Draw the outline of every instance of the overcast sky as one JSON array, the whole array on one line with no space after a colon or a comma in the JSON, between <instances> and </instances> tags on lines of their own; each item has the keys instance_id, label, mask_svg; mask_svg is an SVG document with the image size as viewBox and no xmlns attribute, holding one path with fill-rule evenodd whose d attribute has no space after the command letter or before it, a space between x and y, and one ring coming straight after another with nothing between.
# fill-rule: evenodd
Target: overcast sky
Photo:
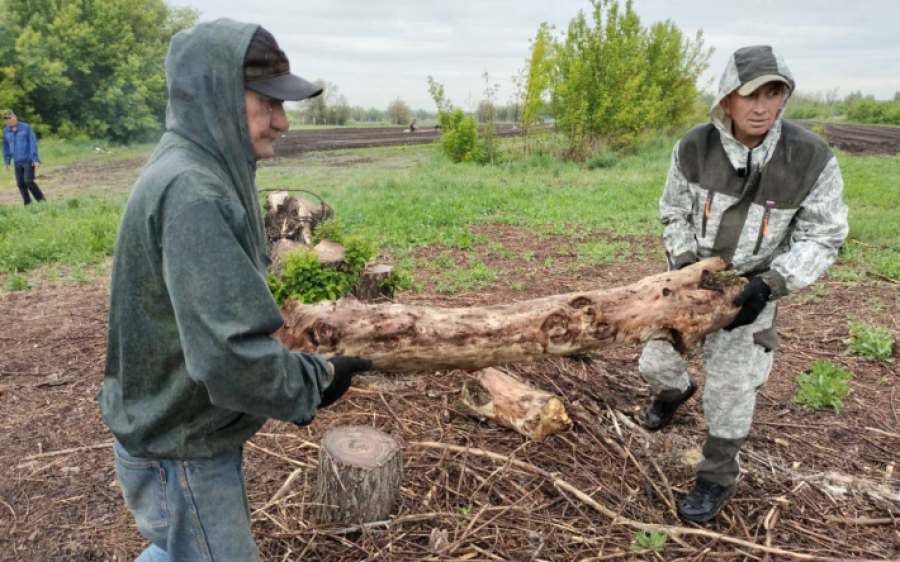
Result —
<instances>
[{"instance_id":1,"label":"overcast sky","mask_svg":"<svg viewBox=\"0 0 900 562\"><path fill-rule=\"evenodd\" d=\"M512 94L511 78L526 62L530 42L543 20L563 30L578 11L590 8L588 0L460 0L432 2L419 0L169 0L173 5L194 7L200 11L202 21L224 17L261 24L273 33L290 60L293 72L310 80L323 79L336 85L351 105L384 108L398 95L414 108L435 109L427 90L426 76L431 75L446 86L448 96L458 106L472 108L484 91L482 75L486 70L500 87L498 102L505 105ZM815 93L837 88L840 97L857 90L885 100L900 89L900 0L778 0L722 1L634 0L634 6L644 25L670 18L690 36L702 28L707 45L716 48L700 87L715 83L733 50L750 44L771 44L784 56L802 92Z\"/></svg>"}]
</instances>

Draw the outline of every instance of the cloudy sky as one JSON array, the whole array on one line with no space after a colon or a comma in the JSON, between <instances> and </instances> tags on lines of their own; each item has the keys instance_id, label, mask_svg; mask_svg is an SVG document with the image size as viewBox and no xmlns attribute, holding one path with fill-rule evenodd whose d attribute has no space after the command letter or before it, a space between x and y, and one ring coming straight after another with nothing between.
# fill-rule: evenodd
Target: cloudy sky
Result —
<instances>
[{"instance_id":1,"label":"cloudy sky","mask_svg":"<svg viewBox=\"0 0 900 562\"><path fill-rule=\"evenodd\" d=\"M530 42L543 20L563 30L579 10L588 10L589 0L265 0L251 3L245 0L169 0L173 5L196 7L204 21L224 17L258 23L270 30L288 55L294 72L311 80L320 78L335 84L351 105L384 108L398 96L415 108L433 109L425 78L430 75L446 86L448 96L457 106L473 107L484 91L483 72L490 72L492 83L500 84L498 103L506 103L512 94L511 78L526 62ZM802 92L813 93L837 89L840 97L857 90L885 100L900 90L900 0L778 0L724 1L634 0L634 6L644 25L671 18L682 30L691 35L702 28L707 45L716 48L700 87L711 86L735 49L749 44L771 44L784 56Z\"/></svg>"}]
</instances>

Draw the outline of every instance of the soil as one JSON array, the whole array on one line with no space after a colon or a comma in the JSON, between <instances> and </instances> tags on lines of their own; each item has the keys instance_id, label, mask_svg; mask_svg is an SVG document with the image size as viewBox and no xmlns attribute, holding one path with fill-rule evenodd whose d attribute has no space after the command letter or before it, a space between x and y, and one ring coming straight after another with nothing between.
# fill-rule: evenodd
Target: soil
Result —
<instances>
[{"instance_id":1,"label":"soil","mask_svg":"<svg viewBox=\"0 0 900 562\"><path fill-rule=\"evenodd\" d=\"M510 367L533 386L565 396L577 425L573 430L542 443L529 443L513 432L458 415L451 407L468 375L457 371L386 376L372 374L359 377L346 397L301 430L287 423L272 420L245 447L245 465L256 539L266 560L536 560L571 561L620 559L762 560L766 554L704 536L669 538L659 557L632 552L636 530L612 521L548 479L546 473L563 479L622 517L655 524L679 525L670 507L693 484L693 463L706 433L700 398L685 404L672 428L648 436L638 428L649 393L636 370L640 347L623 346L588 355ZM789 297L781 307L779 326L782 342L770 380L759 392L755 425L742 458L743 477L736 496L716 521L703 528L754 543L825 558L897 559L900 555L900 476L896 470L900 440L900 378L896 365L842 356L849 320L863 320L898 332L900 286L876 281L855 285L824 278L817 289ZM0 294L0 510L0 561L131 561L145 546L121 497L113 468L110 438L94 396L101 386L105 349L108 279L100 278L84 284L45 283L29 291ZM663 269L658 239L604 236L630 245L629 262L584 266L570 250L572 239L509 226L483 225L471 229L492 242L469 251L451 251L450 257L461 268L473 254L504 276L487 289L437 294L429 278L443 271L422 269L417 274L425 289L398 295L401 302L450 306L489 305L578 290L621 286ZM311 520L315 471L304 472L283 500L266 505L296 467L285 459L316 463L316 446L328 428L354 424L370 425L390 434L403 446L405 469L399 515L420 518L355 534ZM830 409L808 410L794 404L795 376L819 359L829 359L852 370L851 393L839 415ZM545 475L479 456L420 446L415 442L435 442L487 450L539 467ZM450 547L438 555L428 548L433 529L447 531ZM828 472L857 479L844 493L823 477ZM424 261L446 250L426 247L416 255ZM696 356L690 368L702 386L703 378Z\"/></svg>"},{"instance_id":2,"label":"soil","mask_svg":"<svg viewBox=\"0 0 900 562\"><path fill-rule=\"evenodd\" d=\"M900 128L894 127L880 127L860 125L840 124L823 124L804 122L799 124L810 129L818 125L825 127L825 137L829 144L846 152L861 155L894 155L900 153Z\"/></svg>"}]
</instances>

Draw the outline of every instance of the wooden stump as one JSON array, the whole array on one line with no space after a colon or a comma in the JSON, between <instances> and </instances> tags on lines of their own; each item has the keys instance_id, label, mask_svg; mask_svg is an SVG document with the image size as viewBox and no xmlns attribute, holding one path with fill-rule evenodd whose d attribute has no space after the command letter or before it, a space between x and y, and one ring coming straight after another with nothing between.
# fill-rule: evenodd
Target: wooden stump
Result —
<instances>
[{"instance_id":1,"label":"wooden stump","mask_svg":"<svg viewBox=\"0 0 900 562\"><path fill-rule=\"evenodd\" d=\"M343 263L346 256L344 248L341 244L328 240L323 240L313 248L323 265L330 267L337 268Z\"/></svg>"},{"instance_id":2,"label":"wooden stump","mask_svg":"<svg viewBox=\"0 0 900 562\"><path fill-rule=\"evenodd\" d=\"M387 279L393 271L393 267L389 265L380 264L378 265L369 265L361 274L359 284L354 292L358 300L365 302L372 302L393 299L393 292L382 289L382 285Z\"/></svg>"},{"instance_id":3,"label":"wooden stump","mask_svg":"<svg viewBox=\"0 0 900 562\"><path fill-rule=\"evenodd\" d=\"M398 502L402 472L402 460L399 447L391 437L373 428L364 426L348 426L329 430L323 438L319 453L317 492L318 513L316 518L322 523L360 524L387 519Z\"/></svg>"}]
</instances>

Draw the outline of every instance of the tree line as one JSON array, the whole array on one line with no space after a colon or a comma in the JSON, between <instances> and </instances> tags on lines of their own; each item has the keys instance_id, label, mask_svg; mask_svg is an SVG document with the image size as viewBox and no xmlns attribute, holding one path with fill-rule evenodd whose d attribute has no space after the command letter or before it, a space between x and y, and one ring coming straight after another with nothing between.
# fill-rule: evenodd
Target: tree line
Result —
<instances>
[{"instance_id":1,"label":"tree line","mask_svg":"<svg viewBox=\"0 0 900 562\"><path fill-rule=\"evenodd\" d=\"M23 121L29 122L39 134L68 138L79 137L104 138L124 142L143 139L160 131L164 123L166 103L165 57L172 35L198 21L198 12L189 8L173 8L162 0L0 0L0 107L13 108Z\"/></svg>"}]
</instances>

